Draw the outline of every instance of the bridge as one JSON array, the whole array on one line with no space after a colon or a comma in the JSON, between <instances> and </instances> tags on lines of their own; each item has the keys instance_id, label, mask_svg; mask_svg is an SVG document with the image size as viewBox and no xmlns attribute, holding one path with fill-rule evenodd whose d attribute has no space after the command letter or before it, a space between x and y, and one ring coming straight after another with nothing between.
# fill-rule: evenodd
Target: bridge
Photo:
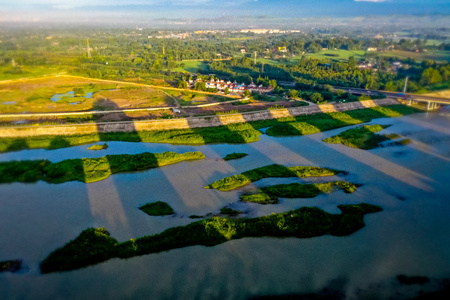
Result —
<instances>
[{"instance_id":1,"label":"bridge","mask_svg":"<svg viewBox=\"0 0 450 300\"><path fill-rule=\"evenodd\" d=\"M359 95L375 95L379 93L385 94L388 97L399 99L401 103L405 104L410 105L421 102L427 104L427 110L433 110L437 109L442 105L450 105L450 99L448 98L430 96L417 94L403 93L399 93L384 91L370 90L357 88L339 87L333 87L336 89L340 89L352 94Z\"/></svg>"}]
</instances>

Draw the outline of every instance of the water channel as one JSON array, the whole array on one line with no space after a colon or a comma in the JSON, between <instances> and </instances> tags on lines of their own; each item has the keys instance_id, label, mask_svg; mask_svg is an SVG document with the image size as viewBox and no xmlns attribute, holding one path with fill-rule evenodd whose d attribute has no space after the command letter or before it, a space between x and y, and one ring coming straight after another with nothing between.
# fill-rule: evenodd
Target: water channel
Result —
<instances>
[{"instance_id":1,"label":"water channel","mask_svg":"<svg viewBox=\"0 0 450 300\"><path fill-rule=\"evenodd\" d=\"M199 150L207 156L205 160L182 163L140 172L117 174L99 182L88 184L73 182L58 184L37 183L31 184L16 183L0 185L0 260L23 259L25 269L18 273L0 273L0 299L244 299L266 295L315 293L327 288L343 290L347 299L385 299L389 296L404 300L422 289L435 289L439 280L450 277L450 146L450 109L442 108L438 113L421 113L399 118L376 119L370 124L392 124L381 133L397 133L412 140L411 144L404 146L388 146L368 151L323 143L322 139L338 134L349 127L301 137L276 138L265 135L256 143L237 145L220 144L203 146L110 142L107 150L97 151L86 150L89 145L55 150L31 150L0 154L0 161L27 159L49 159L54 162L69 158L96 157L112 154L173 151L180 153ZM40 275L38 265L50 252L71 240L87 227L104 227L119 241L160 232L168 228L194 222L187 216L217 213L225 205L245 211L245 217L261 216L306 206L316 206L332 213L340 213L336 205L363 202L380 205L384 211L365 216L366 227L347 237L324 236L306 239L288 238L250 238L232 241L213 247L195 246L123 260L115 259L90 267L69 272ZM354 194L346 194L341 191L311 199L282 199L278 205L254 205L239 203L238 199L243 190L280 183L297 182L320 182L339 179L363 184ZM226 192L204 189L205 185L224 177L273 163L289 166L310 165L345 170L350 174L330 178L286 179L266 179L237 191ZM175 209L176 216L150 217L138 209L143 203L165 201ZM395 278L398 274L428 276L432 282L427 286L400 286ZM250 155L239 160L223 161L222 157L231 152L244 152Z\"/></svg>"}]
</instances>

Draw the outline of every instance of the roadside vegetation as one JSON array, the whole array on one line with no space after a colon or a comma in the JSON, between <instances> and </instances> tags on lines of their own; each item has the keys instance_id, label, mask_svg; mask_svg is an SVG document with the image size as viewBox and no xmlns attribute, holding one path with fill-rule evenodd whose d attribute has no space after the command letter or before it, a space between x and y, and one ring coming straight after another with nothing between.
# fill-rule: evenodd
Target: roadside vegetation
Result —
<instances>
[{"instance_id":1,"label":"roadside vegetation","mask_svg":"<svg viewBox=\"0 0 450 300\"><path fill-rule=\"evenodd\" d=\"M278 164L273 164L243 172L242 174L230 176L214 182L204 188L215 189L222 191L230 191L244 186L264 178L270 178L274 177L281 178L297 177L304 178L309 177L330 176L342 173L341 171L317 167L305 166L286 167Z\"/></svg>"},{"instance_id":2,"label":"roadside vegetation","mask_svg":"<svg viewBox=\"0 0 450 300\"><path fill-rule=\"evenodd\" d=\"M174 210L166 203L161 201L157 201L159 202L148 203L138 208L147 214L151 216L159 216L172 215L174 214Z\"/></svg>"},{"instance_id":3,"label":"roadside vegetation","mask_svg":"<svg viewBox=\"0 0 450 300\"><path fill-rule=\"evenodd\" d=\"M126 154L116 155L108 155L103 157L97 158L70 159L55 163L45 160L28 160L20 161L0 162L0 183L25 182L35 182L42 180L51 183L62 183L70 181L79 181L87 183L95 182L105 179L113 174L125 172L145 170L159 167L184 161L203 159L205 156L200 152L188 152L183 154L179 154L171 152L155 153L146 153L131 155Z\"/></svg>"},{"instance_id":4,"label":"roadside vegetation","mask_svg":"<svg viewBox=\"0 0 450 300\"><path fill-rule=\"evenodd\" d=\"M351 147L356 148L367 150L373 149L378 147L380 143L388 140L397 139L401 137L396 134L382 135L376 133L378 132L390 126L391 125L379 125L370 125L362 126L355 128L347 130L335 136L330 137L322 140L327 143L340 144Z\"/></svg>"},{"instance_id":5,"label":"roadside vegetation","mask_svg":"<svg viewBox=\"0 0 450 300\"><path fill-rule=\"evenodd\" d=\"M41 272L45 273L67 271L81 268L108 260L112 258L127 258L196 245L213 246L235 239L239 239L247 237L289 237L306 238L325 235L344 236L349 235L364 227L364 215L381 211L380 207L368 204L363 203L356 205L339 205L342 214L331 214L315 207L305 207L287 212L249 219L243 218L229 218L215 217L191 223L189 225L170 228L159 234L146 236L121 243L110 236L109 232L102 228L90 228L83 231L79 236L62 247L52 252L40 265Z\"/></svg>"},{"instance_id":6,"label":"roadside vegetation","mask_svg":"<svg viewBox=\"0 0 450 300\"><path fill-rule=\"evenodd\" d=\"M344 181L338 181L334 182L305 184L296 183L276 185L261 188L259 192L252 194L245 194L240 197L241 201L263 204L274 204L278 203L278 198L313 198L322 193L330 193L336 190L340 189L347 193L352 193L357 189L358 185Z\"/></svg>"},{"instance_id":7,"label":"roadside vegetation","mask_svg":"<svg viewBox=\"0 0 450 300\"><path fill-rule=\"evenodd\" d=\"M269 127L265 133L272 136L291 136L312 134L337 128L368 122L375 118L392 117L398 117L421 111L414 108L401 105L392 105L385 107L376 107L344 112L322 113L318 114L250 122L229 124L225 126L187 129L159 130L132 132L97 133L53 136L40 136L5 138L0 138L0 152L5 152L36 148L55 149L80 145L102 141L106 142L111 141L140 142L181 144L200 145L214 143L249 143L258 141L262 132L257 129Z\"/></svg>"},{"instance_id":8,"label":"roadside vegetation","mask_svg":"<svg viewBox=\"0 0 450 300\"><path fill-rule=\"evenodd\" d=\"M243 153L237 153L233 152L235 153L227 154L224 158L225 161L239 159L244 157L248 155L249 154Z\"/></svg>"}]
</instances>

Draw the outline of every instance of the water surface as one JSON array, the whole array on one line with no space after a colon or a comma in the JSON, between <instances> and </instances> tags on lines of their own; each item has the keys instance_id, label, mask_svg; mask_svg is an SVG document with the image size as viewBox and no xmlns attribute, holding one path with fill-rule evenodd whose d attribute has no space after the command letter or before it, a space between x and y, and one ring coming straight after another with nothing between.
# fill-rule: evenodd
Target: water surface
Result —
<instances>
[{"instance_id":1,"label":"water surface","mask_svg":"<svg viewBox=\"0 0 450 300\"><path fill-rule=\"evenodd\" d=\"M444 109L439 113L422 113L405 117L374 120L368 124L392 124L383 133L397 133L412 140L411 145L393 146L366 151L335 144L322 143L322 139L338 134L350 127L302 137L275 138L262 135L259 142L241 145L180 146L163 144L108 142L108 150L87 151L89 145L55 150L30 150L0 154L0 161L27 159L49 159L54 162L70 158L97 157L111 154L173 151L179 153L201 150L206 156L205 160L188 162L140 172L117 174L99 182L88 184L77 182L50 184L42 182L31 184L14 183L0 185L0 260L22 258L29 271L16 274L0 274L0 299L95 299L99 298L130 299L244 299L254 296L317 292L326 287L338 287L346 293L348 299L361 299L370 296L381 300L393 295L400 299L408 297L417 287L399 287L394 279L399 274L428 276L433 279L450 278L450 201L450 140L448 111ZM245 211L248 218L308 206L316 206L333 213L340 213L336 205L361 202L380 205L385 211L365 216L366 227L348 237L327 236L304 239L250 238L232 241L213 247L194 246L123 260L117 259L76 271L44 275L38 274L38 264L55 248L62 246L88 227L104 227L119 241L160 232L165 229L194 222L187 216L216 213L226 205ZM344 180L363 184L354 194L346 194L341 191L311 199L282 199L279 205L246 204L238 202L239 195L245 190L272 184L296 182L325 182L327 178L265 179L236 191L222 192L202 188L208 184L224 177L273 163L288 165L311 165L349 171L348 175L332 176L330 180ZM155 201L165 201L175 209L176 216L151 217L140 211L138 206ZM250 155L239 160L223 161L225 154L241 151Z\"/></svg>"}]
</instances>

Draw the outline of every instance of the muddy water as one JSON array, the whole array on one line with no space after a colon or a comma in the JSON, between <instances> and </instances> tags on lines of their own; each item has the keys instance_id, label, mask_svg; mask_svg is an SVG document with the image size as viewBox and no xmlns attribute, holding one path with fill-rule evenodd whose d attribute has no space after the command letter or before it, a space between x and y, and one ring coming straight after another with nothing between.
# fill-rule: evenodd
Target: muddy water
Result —
<instances>
[{"instance_id":1,"label":"muddy water","mask_svg":"<svg viewBox=\"0 0 450 300\"><path fill-rule=\"evenodd\" d=\"M383 132L400 134L412 140L408 146L392 146L366 151L320 142L325 138L339 133L348 128L302 137L274 138L263 135L260 142L243 145L176 146L159 144L109 142L107 151L88 151L86 146L55 150L30 150L0 155L0 160L33 159L49 159L53 161L82 157L96 157L112 154L172 151L181 153L200 150L208 157L203 161L186 162L147 171L114 175L103 181L90 184L71 182L57 185L44 183L0 185L0 260L23 259L26 269L18 274L0 273L0 298L11 299L92 299L96 298L129 299L244 299L254 296L317 292L326 287L342 289L348 299L374 298L383 299L392 295L401 299L411 296L420 289L437 288L432 284L426 287L402 287L396 283L395 276L399 274L428 276L433 279L450 278L450 197L450 118L449 110L442 109L440 113L424 113L400 118L373 120L371 124L392 124ZM329 212L338 213L337 204L366 202L383 206L384 212L365 216L366 227L348 237L325 236L307 239L251 238L233 241L214 247L197 246L123 260L116 259L80 270L57 274L39 275L38 265L51 251L74 238L86 227L105 227L119 241L160 232L167 228L190 223L189 215L216 213L225 205L244 210L249 218L306 206L317 206ZM312 165L349 171L348 175L331 177L363 184L354 194L339 192L310 199L282 199L281 204L264 206L238 203L238 196L244 190L275 183L302 182L322 182L328 179L266 179L237 191L224 193L202 187L220 178L272 163L287 165ZM167 201L176 211L176 216L150 217L137 209L140 205L156 201ZM250 154L243 159L225 162L221 158L232 152L242 152Z\"/></svg>"}]
</instances>

